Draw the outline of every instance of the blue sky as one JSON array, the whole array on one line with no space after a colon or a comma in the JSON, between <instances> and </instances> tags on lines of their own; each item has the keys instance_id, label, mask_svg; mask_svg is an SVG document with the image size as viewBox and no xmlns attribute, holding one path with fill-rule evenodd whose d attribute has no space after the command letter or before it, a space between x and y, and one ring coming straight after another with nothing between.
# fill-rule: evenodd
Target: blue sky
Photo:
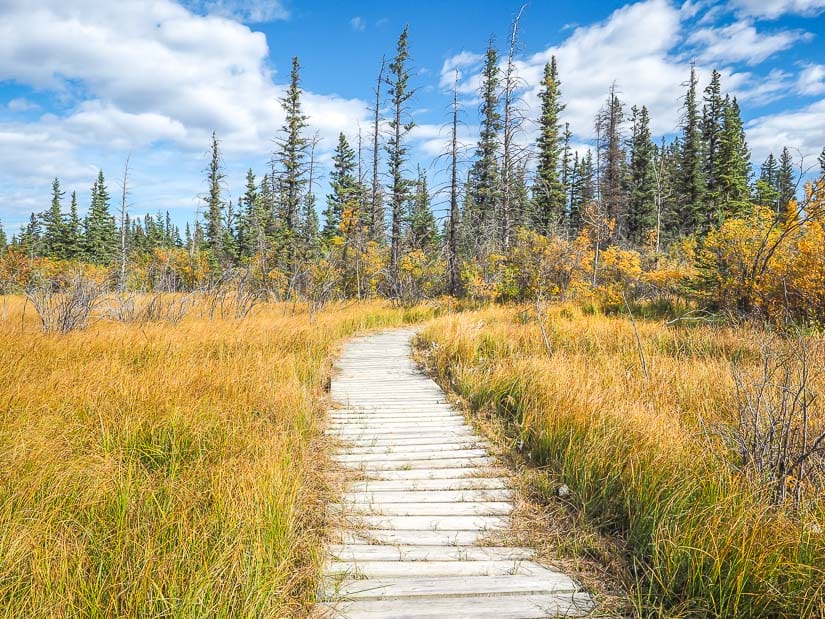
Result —
<instances>
[{"instance_id":1,"label":"blue sky","mask_svg":"<svg viewBox=\"0 0 825 619\"><path fill-rule=\"evenodd\" d=\"M169 209L178 223L193 218L203 190L209 135L214 128L222 142L231 198L241 193L246 168L264 172L283 116L276 98L282 93L293 54L301 58L306 111L321 140L318 148L321 171L325 170L339 130L356 142L359 126L369 134L369 101L382 54L391 57L400 30L408 23L416 94L411 107L417 126L411 137L412 161L429 168L437 186L440 165L432 160L445 146L450 87L458 69L464 124L461 138L470 149L476 136L478 63L490 36L503 48L520 1L423 0L415 3L203 0L120 0L102 5L94 0L0 0L0 217L8 233L16 232L30 211L47 208L51 178L59 176L67 190L77 189L83 210L98 168L104 169L114 194L126 155L131 152L130 212L135 215ZM529 119L535 116L538 83L544 63L554 54L558 57L563 96L576 147L583 150L591 144L593 118L614 79L625 104L648 105L656 134L671 135L679 124L679 102L692 60L697 64L702 88L713 67L723 72L723 87L739 97L755 162L787 145L811 164L825 144L825 0L647 0L638 3L531 0L522 15L518 61L520 105ZM518 139L527 145L535 137L535 126L526 121ZM315 192L322 195L328 190L322 178Z\"/></svg>"}]
</instances>

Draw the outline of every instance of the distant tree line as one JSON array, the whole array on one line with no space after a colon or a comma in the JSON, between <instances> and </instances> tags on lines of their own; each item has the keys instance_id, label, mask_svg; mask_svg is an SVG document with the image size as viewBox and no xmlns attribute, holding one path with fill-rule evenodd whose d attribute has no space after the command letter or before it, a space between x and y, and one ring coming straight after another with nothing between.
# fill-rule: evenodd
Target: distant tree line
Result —
<instances>
[{"instance_id":1,"label":"distant tree line","mask_svg":"<svg viewBox=\"0 0 825 619\"><path fill-rule=\"evenodd\" d=\"M293 58L289 85L280 103L286 115L265 172L247 171L245 190L235 203L228 201L219 139L213 132L202 215L181 233L167 213L132 219L114 217L103 171L95 181L87 214L80 219L75 191L65 209L65 193L58 179L53 181L51 203L45 211L33 214L20 232L8 240L0 227L0 253L8 246L29 256L112 265L124 251L132 262L163 248L205 257L213 277L238 266L254 264L263 280L276 272L297 291L318 273L318 264L335 270L339 288L348 296L372 293L401 296L405 274L437 269L442 280L431 288L458 294L464 293L463 268L512 251L517 229L573 240L586 232L595 244L595 261L603 248L648 249L660 253L686 238L700 239L729 219L745 216L756 206L770 208L781 225L797 192L802 173L789 148L768 156L759 170L753 170L737 97L724 93L720 72L714 70L708 84L701 90L695 67L690 70L680 111L681 127L673 140L653 141L648 108L623 103L617 85L610 85L605 102L594 119L594 145L583 152L573 148L556 57L546 64L540 86L538 118L525 119L517 95L522 88L515 70L516 22L505 58L491 42L485 53L479 88L479 137L470 161L465 163L458 140L458 83L453 93L449 147L445 154L447 185L435 191L450 198L446 219L439 224L433 212L433 192L426 170L410 168L409 135L414 126L409 107L416 93L411 77L407 27L400 35L393 59L381 63L374 91L371 132L353 144L341 132L334 151L328 191L318 206L316 148L318 142L303 111L299 59ZM538 127L534 143L523 144L527 122ZM825 148L818 163L825 175ZM370 144L365 158L363 140Z\"/></svg>"}]
</instances>

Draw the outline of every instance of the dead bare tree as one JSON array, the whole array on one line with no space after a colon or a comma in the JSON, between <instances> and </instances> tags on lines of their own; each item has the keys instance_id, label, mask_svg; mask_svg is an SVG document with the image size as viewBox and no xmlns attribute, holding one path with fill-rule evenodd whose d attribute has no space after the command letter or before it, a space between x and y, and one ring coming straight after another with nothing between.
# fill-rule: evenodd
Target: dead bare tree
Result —
<instances>
[{"instance_id":1,"label":"dead bare tree","mask_svg":"<svg viewBox=\"0 0 825 619\"><path fill-rule=\"evenodd\" d=\"M127 187L130 158L131 154L128 154L125 162L122 183L120 219L120 267L119 290L124 293L126 287L127 247L127 207L128 185Z\"/></svg>"},{"instance_id":2,"label":"dead bare tree","mask_svg":"<svg viewBox=\"0 0 825 619\"><path fill-rule=\"evenodd\" d=\"M26 297L33 305L40 319L43 331L49 333L67 333L74 330L85 329L93 311L97 306L104 292L101 285L79 273L71 277L67 283L61 287L55 282L48 280L30 285L26 292Z\"/></svg>"},{"instance_id":3,"label":"dead bare tree","mask_svg":"<svg viewBox=\"0 0 825 619\"><path fill-rule=\"evenodd\" d=\"M450 156L450 211L448 228L447 251L448 281L448 292L454 295L458 294L460 286L460 276L458 270L458 219L459 215L458 196L458 140L457 136L458 120L458 82L459 74L456 69L452 107L452 118Z\"/></svg>"},{"instance_id":4,"label":"dead bare tree","mask_svg":"<svg viewBox=\"0 0 825 619\"><path fill-rule=\"evenodd\" d=\"M815 495L825 487L825 427L820 414L814 414L818 396L814 391L815 372L821 372L825 358L821 343L817 345L800 336L790 341L775 339L762 345L760 367L753 371L737 365L734 370L737 399L738 418L735 425L721 429L722 436L738 455L738 468L763 490L771 502L777 504L783 503L790 497L797 508L801 505L807 488Z\"/></svg>"},{"instance_id":5,"label":"dead bare tree","mask_svg":"<svg viewBox=\"0 0 825 619\"><path fill-rule=\"evenodd\" d=\"M517 46L519 22L527 4L521 6L512 26L504 84L504 108L503 143L502 187L503 191L501 220L502 232L502 241L505 252L509 247L512 221L513 181L512 174L514 166L514 146L513 141L517 126L514 108L515 92L518 84L518 80L515 69L515 54Z\"/></svg>"},{"instance_id":6,"label":"dead bare tree","mask_svg":"<svg viewBox=\"0 0 825 619\"><path fill-rule=\"evenodd\" d=\"M380 149L380 119L381 87L384 80L384 73L387 60L383 56L377 78L373 111L373 147L371 201L371 217L370 234L371 240L382 242L384 235L384 219L383 206L381 202L381 189L379 177Z\"/></svg>"}]
</instances>

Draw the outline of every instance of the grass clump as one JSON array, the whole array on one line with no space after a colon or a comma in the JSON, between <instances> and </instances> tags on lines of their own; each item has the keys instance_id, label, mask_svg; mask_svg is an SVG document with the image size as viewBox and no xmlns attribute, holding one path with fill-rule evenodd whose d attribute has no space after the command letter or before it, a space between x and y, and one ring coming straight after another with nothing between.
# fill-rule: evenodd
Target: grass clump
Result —
<instances>
[{"instance_id":1,"label":"grass clump","mask_svg":"<svg viewBox=\"0 0 825 619\"><path fill-rule=\"evenodd\" d=\"M571 488L569 499L585 521L620 539L630 568L624 578L640 614L654 616L715 617L822 617L825 610L825 501L815 491L799 506L772 503L750 477L742 474L736 458L715 429L736 424L737 404L733 366L752 368L760 363L759 331L705 326L682 328L638 319L637 326L649 377L643 375L634 328L628 319L586 313L571 306L555 307L543 317L547 344L536 319L526 320L526 308L496 308L440 318L426 327L421 340L443 383L465 398L473 408L493 410L508 421L511 433L529 455L547 473L547 499L561 483ZM822 428L825 418L819 408L812 424ZM821 390L825 383L820 375L814 388Z\"/></svg>"}]
</instances>

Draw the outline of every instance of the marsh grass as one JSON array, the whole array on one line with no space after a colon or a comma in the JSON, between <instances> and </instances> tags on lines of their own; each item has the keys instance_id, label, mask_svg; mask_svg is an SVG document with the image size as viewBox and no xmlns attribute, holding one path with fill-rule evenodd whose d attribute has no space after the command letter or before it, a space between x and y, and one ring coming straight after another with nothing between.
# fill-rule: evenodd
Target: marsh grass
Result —
<instances>
[{"instance_id":1,"label":"marsh grass","mask_svg":"<svg viewBox=\"0 0 825 619\"><path fill-rule=\"evenodd\" d=\"M568 500L584 523L621 540L623 558L629 565L627 586L639 614L650 616L719 617L822 617L825 607L825 501L816 496L800 510L763 501L764 493L736 471L731 454L711 428L734 423L737 415L733 366L759 364L758 331L704 326L682 327L642 320L637 325L648 366L649 379L642 372L633 325L624 318L585 313L570 305L549 309L544 325L553 355L549 355L540 329L528 308L494 308L442 318L428 325L420 340L443 382L478 411L493 411L504 420L515 443L523 446L526 456L542 467L547 481L532 486L548 498L562 482L571 488Z\"/></svg>"},{"instance_id":2,"label":"marsh grass","mask_svg":"<svg viewBox=\"0 0 825 619\"><path fill-rule=\"evenodd\" d=\"M61 335L43 334L33 311L22 316L22 298L4 298L5 319L0 321L0 614L17 617L76 616L273 617L302 615L313 601L326 528L323 438L324 388L337 344L354 332L411 322L433 315L433 308L396 309L382 302L329 306L310 322L306 308L273 304L260 306L244 320L213 318L194 310L177 324L159 322L121 323L97 318L84 330Z\"/></svg>"}]
</instances>

